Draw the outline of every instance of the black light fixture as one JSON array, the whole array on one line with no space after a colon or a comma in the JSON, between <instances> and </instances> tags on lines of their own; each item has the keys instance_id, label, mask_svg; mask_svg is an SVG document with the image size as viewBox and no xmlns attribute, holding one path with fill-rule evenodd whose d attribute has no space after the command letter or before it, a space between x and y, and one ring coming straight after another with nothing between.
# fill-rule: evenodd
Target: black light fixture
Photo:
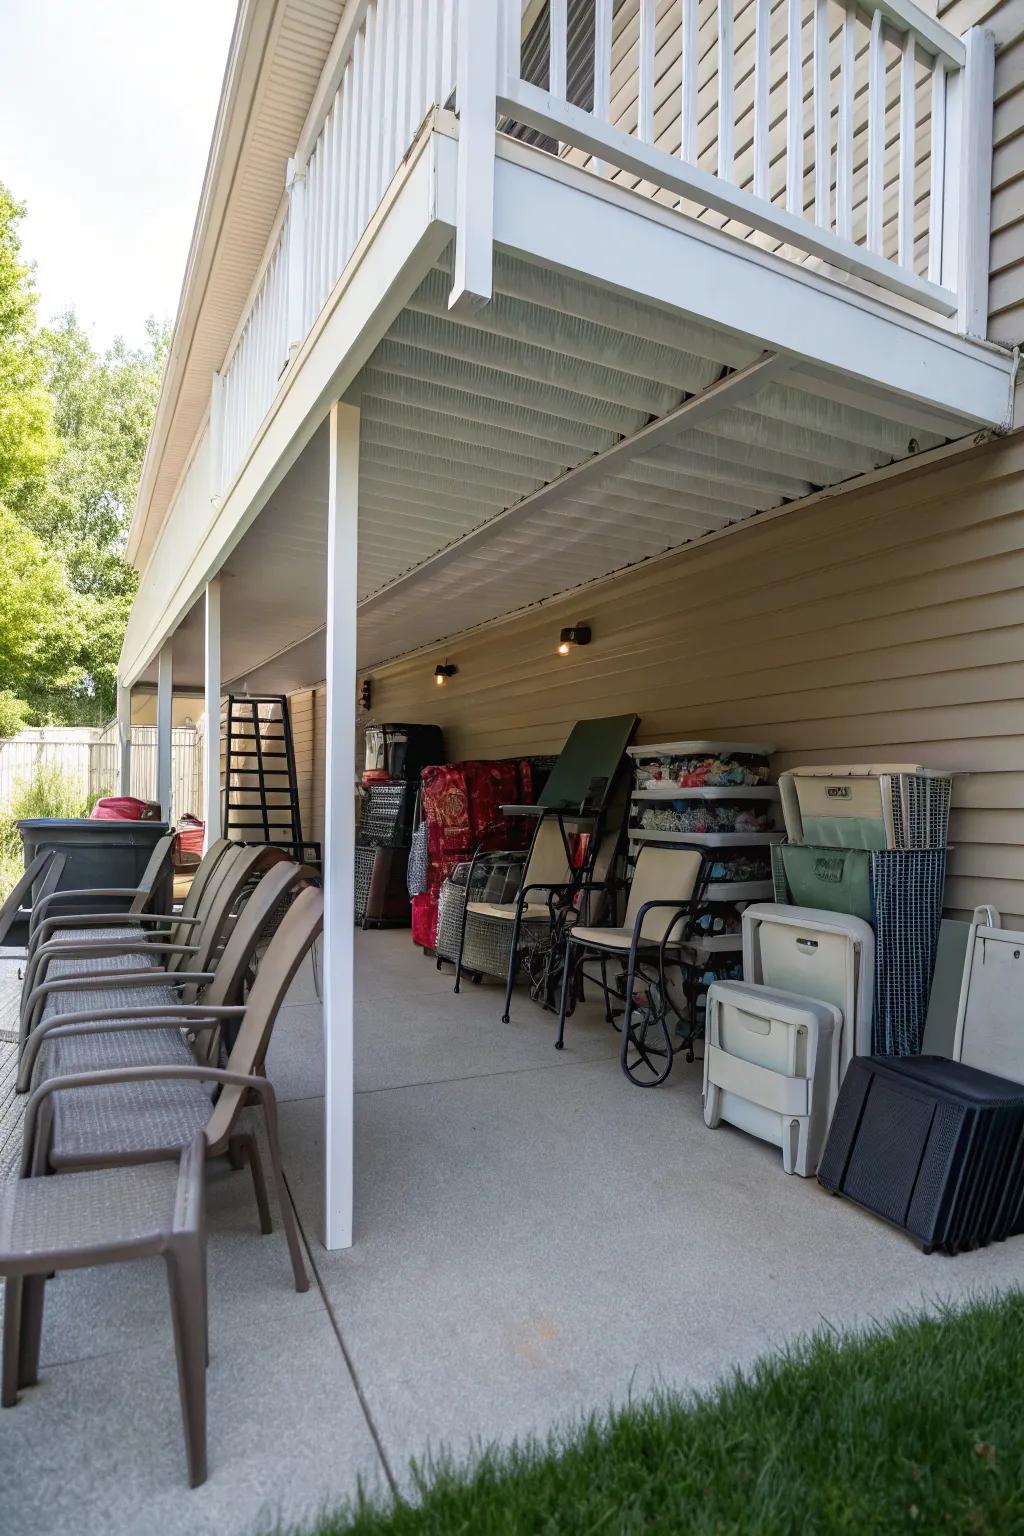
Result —
<instances>
[{"instance_id":1,"label":"black light fixture","mask_svg":"<svg viewBox=\"0 0 1024 1536\"><path fill-rule=\"evenodd\" d=\"M561 629L557 653L566 657L573 648L588 645L591 640L591 629L589 625L579 624Z\"/></svg>"},{"instance_id":2,"label":"black light fixture","mask_svg":"<svg viewBox=\"0 0 1024 1536\"><path fill-rule=\"evenodd\" d=\"M367 711L371 708L372 694L372 682L370 678L366 678L361 682L360 693L360 704L362 709Z\"/></svg>"},{"instance_id":3,"label":"black light fixture","mask_svg":"<svg viewBox=\"0 0 1024 1536\"><path fill-rule=\"evenodd\" d=\"M447 684L447 681L457 673L457 668L454 664L446 663L436 665L434 673L434 681L436 686L443 687Z\"/></svg>"}]
</instances>

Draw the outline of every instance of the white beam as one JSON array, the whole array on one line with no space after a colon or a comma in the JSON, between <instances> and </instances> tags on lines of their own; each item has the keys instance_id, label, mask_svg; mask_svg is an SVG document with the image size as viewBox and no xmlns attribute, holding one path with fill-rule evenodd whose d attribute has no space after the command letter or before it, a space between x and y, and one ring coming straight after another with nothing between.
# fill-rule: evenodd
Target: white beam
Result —
<instances>
[{"instance_id":1,"label":"white beam","mask_svg":"<svg viewBox=\"0 0 1024 1536\"><path fill-rule=\"evenodd\" d=\"M221 741L220 723L221 703L221 606L220 577L216 576L206 585L204 612L204 644L205 666L204 700L205 724L203 787L204 851L222 835L220 775Z\"/></svg>"},{"instance_id":2,"label":"white beam","mask_svg":"<svg viewBox=\"0 0 1024 1536\"><path fill-rule=\"evenodd\" d=\"M170 824L172 817L172 715L173 693L173 657L172 642L167 639L160 651L158 661L157 704L157 796L161 809L161 817Z\"/></svg>"},{"instance_id":3,"label":"white beam","mask_svg":"<svg viewBox=\"0 0 1024 1536\"><path fill-rule=\"evenodd\" d=\"M992 166L994 81L994 34L976 26L966 33L966 61L960 98L960 185L958 219L957 289L959 294L958 329L964 335L983 338L987 335Z\"/></svg>"},{"instance_id":4,"label":"white beam","mask_svg":"<svg viewBox=\"0 0 1024 1536\"><path fill-rule=\"evenodd\" d=\"M131 793L131 688L119 679L117 685L118 791L118 795L128 797Z\"/></svg>"},{"instance_id":5,"label":"white beam","mask_svg":"<svg viewBox=\"0 0 1024 1536\"><path fill-rule=\"evenodd\" d=\"M495 122L497 110L499 22L499 0L461 0L459 16L457 98L459 129L455 269L449 307L484 304L490 300L492 289L495 159Z\"/></svg>"},{"instance_id":6,"label":"white beam","mask_svg":"<svg viewBox=\"0 0 1024 1536\"><path fill-rule=\"evenodd\" d=\"M358 497L359 493L359 408L338 403L330 409L329 452L326 661L327 703L324 868L325 902L323 980L322 984L325 1057L325 1246L330 1250L351 1246L353 1218L354 837L355 689L356 682Z\"/></svg>"}]
</instances>

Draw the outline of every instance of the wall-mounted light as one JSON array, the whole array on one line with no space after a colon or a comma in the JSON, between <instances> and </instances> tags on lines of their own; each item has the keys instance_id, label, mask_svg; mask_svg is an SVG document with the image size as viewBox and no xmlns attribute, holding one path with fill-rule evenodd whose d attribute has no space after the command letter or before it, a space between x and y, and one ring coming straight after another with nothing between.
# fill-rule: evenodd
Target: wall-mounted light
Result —
<instances>
[{"instance_id":1,"label":"wall-mounted light","mask_svg":"<svg viewBox=\"0 0 1024 1536\"><path fill-rule=\"evenodd\" d=\"M560 636L557 651L558 655L567 656L574 647L585 646L591 642L591 630L588 625L578 624L573 626L563 628L560 632Z\"/></svg>"},{"instance_id":2,"label":"wall-mounted light","mask_svg":"<svg viewBox=\"0 0 1024 1536\"><path fill-rule=\"evenodd\" d=\"M367 711L371 708L372 694L372 682L370 678L366 678L361 682L360 693L360 705L362 709Z\"/></svg>"},{"instance_id":3,"label":"wall-mounted light","mask_svg":"<svg viewBox=\"0 0 1024 1536\"><path fill-rule=\"evenodd\" d=\"M442 664L437 665L434 672L434 681L436 686L443 687L446 685L448 680L456 674L458 669L455 665L446 662Z\"/></svg>"}]
</instances>

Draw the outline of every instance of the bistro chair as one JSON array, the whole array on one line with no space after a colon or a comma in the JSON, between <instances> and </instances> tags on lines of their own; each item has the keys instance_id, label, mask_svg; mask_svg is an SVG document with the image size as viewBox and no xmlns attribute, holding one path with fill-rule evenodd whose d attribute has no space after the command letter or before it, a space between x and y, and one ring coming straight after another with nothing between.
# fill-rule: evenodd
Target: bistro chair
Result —
<instances>
[{"instance_id":1,"label":"bistro chair","mask_svg":"<svg viewBox=\"0 0 1024 1536\"><path fill-rule=\"evenodd\" d=\"M599 959L607 1020L613 1021L612 999L607 974L609 960L625 966L625 1003L620 1060L625 1075L638 1086L654 1087L665 1081L671 1069L674 1051L673 1023L684 1023L672 1001L666 977L666 963L680 963L692 920L698 915L711 864L702 849L686 844L643 844L637 852L622 927L576 924L565 929L565 947L556 1049L562 1049L573 977L589 955ZM646 987L646 999L638 1011L635 990L638 979Z\"/></svg>"}]
</instances>

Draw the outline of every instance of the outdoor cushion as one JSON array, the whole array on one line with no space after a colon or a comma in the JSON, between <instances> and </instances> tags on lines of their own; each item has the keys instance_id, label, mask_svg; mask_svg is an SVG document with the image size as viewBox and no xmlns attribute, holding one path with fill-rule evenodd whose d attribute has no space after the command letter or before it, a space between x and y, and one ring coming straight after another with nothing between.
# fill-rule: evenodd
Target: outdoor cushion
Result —
<instances>
[{"instance_id":1,"label":"outdoor cushion","mask_svg":"<svg viewBox=\"0 0 1024 1536\"><path fill-rule=\"evenodd\" d=\"M633 927L588 927L576 926L573 931L574 940L583 944L623 951L628 951L632 941ZM671 939L665 948L678 948L682 939ZM642 940L642 947L648 947L659 942L656 940ZM682 932L683 925L679 924Z\"/></svg>"},{"instance_id":2,"label":"outdoor cushion","mask_svg":"<svg viewBox=\"0 0 1024 1536\"><path fill-rule=\"evenodd\" d=\"M510 921L514 920L516 913L516 903L504 904L481 902L470 902L467 909L469 913L486 917L502 919ZM547 904L535 903L524 903L521 916L524 921L537 920L549 920L551 915Z\"/></svg>"}]
</instances>

